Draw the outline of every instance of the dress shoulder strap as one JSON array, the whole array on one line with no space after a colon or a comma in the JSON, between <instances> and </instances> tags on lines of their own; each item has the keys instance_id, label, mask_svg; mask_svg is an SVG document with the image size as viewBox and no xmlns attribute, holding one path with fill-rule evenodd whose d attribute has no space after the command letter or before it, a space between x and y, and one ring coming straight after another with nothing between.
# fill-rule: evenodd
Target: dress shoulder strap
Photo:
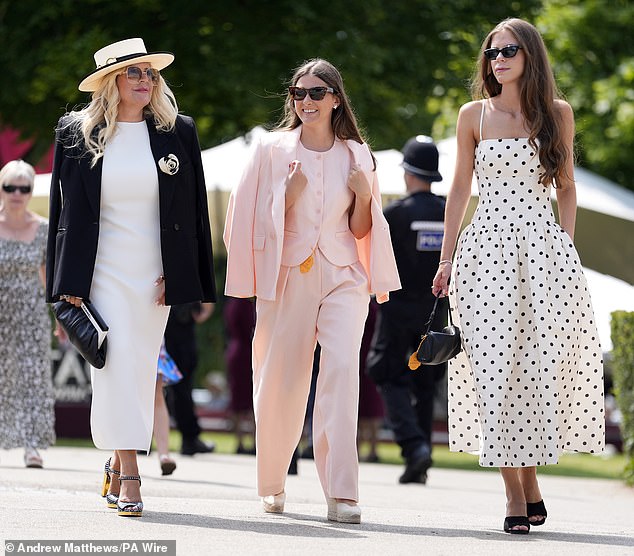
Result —
<instances>
[{"instance_id":1,"label":"dress shoulder strap","mask_svg":"<svg viewBox=\"0 0 634 556\"><path fill-rule=\"evenodd\" d=\"M481 112L479 128L479 137L481 142L483 139L482 131L483 125L483 120L485 111L485 107L486 99L483 99L481 103Z\"/></svg>"}]
</instances>

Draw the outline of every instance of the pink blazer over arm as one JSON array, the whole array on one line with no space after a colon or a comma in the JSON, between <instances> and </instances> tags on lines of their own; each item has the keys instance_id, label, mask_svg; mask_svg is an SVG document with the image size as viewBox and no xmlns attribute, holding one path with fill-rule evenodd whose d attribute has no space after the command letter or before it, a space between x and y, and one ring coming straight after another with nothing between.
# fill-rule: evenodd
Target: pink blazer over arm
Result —
<instances>
[{"instance_id":1,"label":"pink blazer over arm","mask_svg":"<svg viewBox=\"0 0 634 556\"><path fill-rule=\"evenodd\" d=\"M249 162L245 168L239 184L232 192L230 196L225 223L223 238L228 254L225 294L234 297L254 297L256 289L256 283L253 241L253 233L260 164L260 151L258 143Z\"/></svg>"},{"instance_id":2,"label":"pink blazer over arm","mask_svg":"<svg viewBox=\"0 0 634 556\"><path fill-rule=\"evenodd\" d=\"M369 292L375 294L378 303L389 301L389 292L400 289L401 285L390 236L389 225L382 211L382 204L377 175L373 168L373 162L367 145L362 145L353 141L347 141L356 163L360 165L372 187L372 200L371 205L372 227L369 233L362 239L356 241L360 261L364 267L369 280Z\"/></svg>"}]
</instances>

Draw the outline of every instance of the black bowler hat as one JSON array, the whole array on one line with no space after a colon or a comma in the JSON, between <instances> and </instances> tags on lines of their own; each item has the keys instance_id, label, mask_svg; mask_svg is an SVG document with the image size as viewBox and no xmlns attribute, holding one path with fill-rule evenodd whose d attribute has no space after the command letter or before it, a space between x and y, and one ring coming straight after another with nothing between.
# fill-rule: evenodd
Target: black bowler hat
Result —
<instances>
[{"instance_id":1,"label":"black bowler hat","mask_svg":"<svg viewBox=\"0 0 634 556\"><path fill-rule=\"evenodd\" d=\"M439 155L438 150L432 138L424 135L419 135L408 140L403 149L403 159L402 166L406 172L413 174L429 182L441 181L442 177L438 170Z\"/></svg>"}]
</instances>

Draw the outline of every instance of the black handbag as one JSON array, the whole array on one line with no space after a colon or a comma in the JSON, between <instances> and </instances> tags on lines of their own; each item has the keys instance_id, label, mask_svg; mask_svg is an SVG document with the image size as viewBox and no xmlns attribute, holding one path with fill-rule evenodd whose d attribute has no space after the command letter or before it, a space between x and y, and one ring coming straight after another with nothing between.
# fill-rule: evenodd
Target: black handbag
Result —
<instances>
[{"instance_id":1,"label":"black handbag","mask_svg":"<svg viewBox=\"0 0 634 556\"><path fill-rule=\"evenodd\" d=\"M70 341L89 364L98 369L104 367L106 358L107 346L107 337L108 327L104 320L89 301L84 300L79 307L65 301L60 301L53 303L52 308L56 318L68 336Z\"/></svg>"},{"instance_id":2,"label":"black handbag","mask_svg":"<svg viewBox=\"0 0 634 556\"><path fill-rule=\"evenodd\" d=\"M435 365L443 363L456 356L462 351L461 334L459 328L452 323L451 310L449 310L449 325L445 327L440 331L430 331L440 297L436 297L429 319L425 325L426 329L424 333L421 337L421 341L416 352L410 356L408 365L411 370L416 370L421 365Z\"/></svg>"}]
</instances>

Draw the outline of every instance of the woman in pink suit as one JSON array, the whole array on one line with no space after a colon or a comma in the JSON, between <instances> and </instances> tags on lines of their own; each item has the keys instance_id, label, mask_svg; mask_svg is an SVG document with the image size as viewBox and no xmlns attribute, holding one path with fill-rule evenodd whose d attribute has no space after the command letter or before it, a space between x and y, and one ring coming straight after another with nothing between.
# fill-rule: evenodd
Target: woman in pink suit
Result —
<instances>
[{"instance_id":1,"label":"woman in pink suit","mask_svg":"<svg viewBox=\"0 0 634 556\"><path fill-rule=\"evenodd\" d=\"M374 158L360 133L338 69L324 59L309 60L295 71L285 106L285 115L277 129L260 140L229 203L224 237L228 252L226 295L237 297L257 296L257 314L253 348L254 407L256 423L257 485L266 512L280 513L284 510L286 472L301 434L310 383L313 354L317 340L322 350L313 421L314 454L319 476L327 500L329 520L359 524L361 512L358 503L358 458L356 446L360 346L371 293L376 293L379 302L387 300L389 291L401 288L387 225L382 213Z\"/></svg>"}]
</instances>

